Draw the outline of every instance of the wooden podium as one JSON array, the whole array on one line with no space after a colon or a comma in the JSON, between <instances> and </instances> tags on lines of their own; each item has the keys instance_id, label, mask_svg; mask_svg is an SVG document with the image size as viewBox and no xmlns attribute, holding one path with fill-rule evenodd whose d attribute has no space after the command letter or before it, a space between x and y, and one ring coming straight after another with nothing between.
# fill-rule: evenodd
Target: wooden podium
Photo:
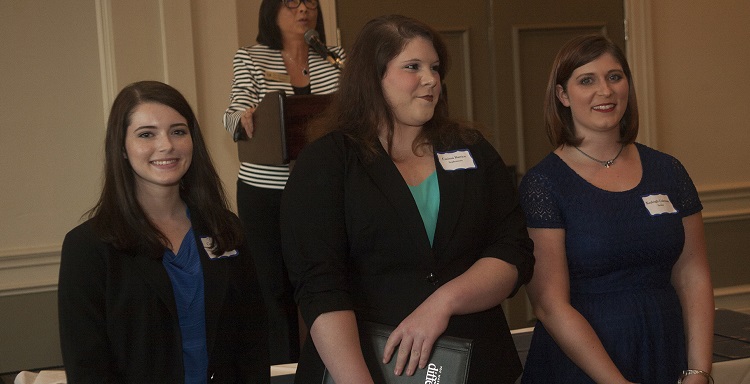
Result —
<instances>
[{"instance_id":1,"label":"wooden podium","mask_svg":"<svg viewBox=\"0 0 750 384\"><path fill-rule=\"evenodd\" d=\"M253 115L254 132L252 139L248 139L242 127L238 126L239 135L237 135L238 155L241 162L272 165L287 164L296 159L302 148L306 143L306 128L309 121L323 111L329 104L333 95L294 95L286 96L283 91L268 92L258 105Z\"/></svg>"}]
</instances>

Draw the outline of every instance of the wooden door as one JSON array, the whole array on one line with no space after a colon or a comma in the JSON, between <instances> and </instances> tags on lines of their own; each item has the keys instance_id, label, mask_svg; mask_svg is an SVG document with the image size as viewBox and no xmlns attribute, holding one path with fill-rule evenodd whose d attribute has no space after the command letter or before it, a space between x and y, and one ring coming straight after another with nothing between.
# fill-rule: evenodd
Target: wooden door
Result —
<instances>
[{"instance_id":1,"label":"wooden door","mask_svg":"<svg viewBox=\"0 0 750 384\"><path fill-rule=\"evenodd\" d=\"M553 149L548 141L544 126L542 110L545 91L552 60L559 49L566 41L578 35L588 33L604 33L612 39L625 50L624 10L622 1L616 0L600 1L583 0L553 1L549 0L515 1L495 1L493 14L496 60L497 80L495 89L497 93L497 147L506 158L514 159L521 175Z\"/></svg>"},{"instance_id":2,"label":"wooden door","mask_svg":"<svg viewBox=\"0 0 750 384\"><path fill-rule=\"evenodd\" d=\"M522 177L526 170L537 163L553 149L547 138L543 118L543 104L547 81L554 56L564 43L575 36L586 33L605 33L625 50L624 8L621 0L594 1L590 0L527 0L523 1L489 0L492 5L492 31L489 35L494 54L495 85L492 90L495 101L493 143L507 162L516 166L518 177ZM518 294L504 304L509 323L514 328L532 326L535 320L524 287Z\"/></svg>"}]
</instances>

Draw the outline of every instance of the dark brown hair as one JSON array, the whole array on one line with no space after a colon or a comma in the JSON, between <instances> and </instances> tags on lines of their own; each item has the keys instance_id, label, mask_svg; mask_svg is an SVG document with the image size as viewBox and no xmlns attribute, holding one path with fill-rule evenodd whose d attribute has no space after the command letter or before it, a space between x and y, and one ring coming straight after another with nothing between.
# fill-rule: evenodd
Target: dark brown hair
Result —
<instances>
[{"instance_id":1,"label":"dark brown hair","mask_svg":"<svg viewBox=\"0 0 750 384\"><path fill-rule=\"evenodd\" d=\"M214 168L194 113L186 99L175 88L157 81L140 81L129 85L122 89L113 102L107 124L105 151L104 185L98 202L88 213L102 239L119 249L127 250L144 247L150 250L153 257L161 257L164 247L170 245L166 237L150 222L136 198L135 174L129 161L124 157L127 128L130 124L133 111L139 105L145 103L158 103L172 108L186 119L193 144L193 149L191 165L180 182L180 195L190 209L192 220L201 223L201 230L214 239L214 251L220 254L238 247L243 240L241 227L231 212L219 177Z\"/></svg>"},{"instance_id":2,"label":"dark brown hair","mask_svg":"<svg viewBox=\"0 0 750 384\"><path fill-rule=\"evenodd\" d=\"M389 147L392 140L394 127L394 117L390 107L385 98L382 87L382 80L385 75L388 63L402 52L407 43L418 36L431 42L438 56L440 64L438 71L441 80L445 78L449 62L448 52L445 43L437 32L427 25L417 20L399 15L388 15L373 19L364 25L347 56L346 65L331 105L320 119L311 124L309 140L313 140L330 130L340 130L357 143L373 158L378 152L378 128L383 124L387 126ZM414 144L427 142L438 148L450 145L459 141L470 142L477 139L475 131L466 129L462 125L448 117L448 106L445 98L442 94L436 105L432 119L425 123L419 137Z\"/></svg>"},{"instance_id":3,"label":"dark brown hair","mask_svg":"<svg viewBox=\"0 0 750 384\"><path fill-rule=\"evenodd\" d=\"M607 37L600 35L593 34L576 37L565 44L560 50L554 60L548 81L544 106L545 125L550 142L557 147L565 144L576 146L580 144L581 139L576 137L572 116L570 108L563 105L558 98L556 88L559 84L567 92L567 83L575 70L607 53L611 54L621 66L628 82L629 90L628 106L620 122L620 143L627 144L634 142L637 136L639 128L639 119L636 95L630 69L623 51Z\"/></svg>"},{"instance_id":4,"label":"dark brown hair","mask_svg":"<svg viewBox=\"0 0 750 384\"><path fill-rule=\"evenodd\" d=\"M263 0L260 7L258 24L259 30L256 41L267 46L272 49L280 50L283 49L283 41L281 32L277 22L278 13L280 8L284 6L281 0ZM320 4L317 9L316 30L322 43L326 44L325 30L322 12Z\"/></svg>"}]
</instances>

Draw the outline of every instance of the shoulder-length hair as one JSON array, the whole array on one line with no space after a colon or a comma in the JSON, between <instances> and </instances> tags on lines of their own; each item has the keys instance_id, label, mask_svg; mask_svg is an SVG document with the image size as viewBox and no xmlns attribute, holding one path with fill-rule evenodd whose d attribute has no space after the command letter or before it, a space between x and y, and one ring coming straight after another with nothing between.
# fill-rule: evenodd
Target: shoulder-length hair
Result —
<instances>
[{"instance_id":1,"label":"shoulder-length hair","mask_svg":"<svg viewBox=\"0 0 750 384\"><path fill-rule=\"evenodd\" d=\"M347 59L336 94L331 105L326 111L322 120L314 122L311 131L311 140L329 130L337 129L342 131L355 142L359 144L371 158L377 155L379 146L378 134L380 126L385 126L387 130L388 150L391 150L394 127L394 114L383 93L382 82L389 62L401 53L407 44L414 38L421 37L431 42L437 54L440 63L438 73L442 82L449 67L449 55L443 39L433 28L417 20L399 15L386 15L371 20L363 27L347 55ZM432 119L425 123L419 137L415 140L414 149L420 144L429 143L436 147L446 146L459 142L471 142L477 139L476 133L448 117L448 106L444 93L438 99Z\"/></svg>"},{"instance_id":2,"label":"shoulder-length hair","mask_svg":"<svg viewBox=\"0 0 750 384\"><path fill-rule=\"evenodd\" d=\"M277 23L277 17L280 8L284 6L281 0L263 0L260 7L258 24L259 30L256 41L269 47L269 48L279 50L283 49L283 41L281 31ZM324 22L321 7L317 7L316 30L322 43L326 45Z\"/></svg>"},{"instance_id":3,"label":"shoulder-length hair","mask_svg":"<svg viewBox=\"0 0 750 384\"><path fill-rule=\"evenodd\" d=\"M213 165L201 133L198 122L187 100L175 88L157 81L140 81L129 85L122 89L115 99L108 118L105 145L104 185L98 202L88 213L88 217L92 218L101 238L118 249L129 250L145 246L153 257L159 257L170 243L166 237L148 218L136 198L136 185L134 172L129 160L125 158L125 142L127 130L136 106L145 103L158 103L172 108L186 119L193 144L192 163L180 182L180 195L190 209L193 222L200 222L201 230L214 239L214 251L220 253L236 248L243 240L242 230L230 210L221 181Z\"/></svg>"},{"instance_id":4,"label":"shoulder-length hair","mask_svg":"<svg viewBox=\"0 0 750 384\"><path fill-rule=\"evenodd\" d=\"M592 61L607 53L611 54L621 66L628 82L629 90L629 96L627 108L620 122L620 143L629 144L635 141L639 128L639 119L636 95L630 69L626 58L622 50L608 38L602 35L592 34L577 37L567 42L560 50L554 60L547 84L544 112L545 122L548 137L551 143L557 147L565 144L575 146L580 145L582 139L576 137L575 129L570 108L564 106L557 97L556 85L560 85L567 92L567 83L575 69Z\"/></svg>"}]
</instances>

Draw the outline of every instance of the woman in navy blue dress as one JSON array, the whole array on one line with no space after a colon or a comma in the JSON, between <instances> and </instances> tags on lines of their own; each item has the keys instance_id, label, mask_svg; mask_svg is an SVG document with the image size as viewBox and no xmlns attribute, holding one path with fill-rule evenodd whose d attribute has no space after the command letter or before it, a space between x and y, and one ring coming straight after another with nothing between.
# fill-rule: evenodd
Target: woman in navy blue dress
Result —
<instances>
[{"instance_id":1,"label":"woman in navy blue dress","mask_svg":"<svg viewBox=\"0 0 750 384\"><path fill-rule=\"evenodd\" d=\"M567 43L557 55L549 79L545 104L545 119L549 137L557 148L524 176L520 192L530 234L535 244L536 267L528 291L538 321L533 337L523 376L523 383L674 383L681 379L683 383L708 383L711 367L713 318L714 306L701 212L702 208L696 189L683 166L675 158L635 142L638 130L637 104L630 70L622 51L604 36L590 35L576 38Z\"/></svg>"}]
</instances>

